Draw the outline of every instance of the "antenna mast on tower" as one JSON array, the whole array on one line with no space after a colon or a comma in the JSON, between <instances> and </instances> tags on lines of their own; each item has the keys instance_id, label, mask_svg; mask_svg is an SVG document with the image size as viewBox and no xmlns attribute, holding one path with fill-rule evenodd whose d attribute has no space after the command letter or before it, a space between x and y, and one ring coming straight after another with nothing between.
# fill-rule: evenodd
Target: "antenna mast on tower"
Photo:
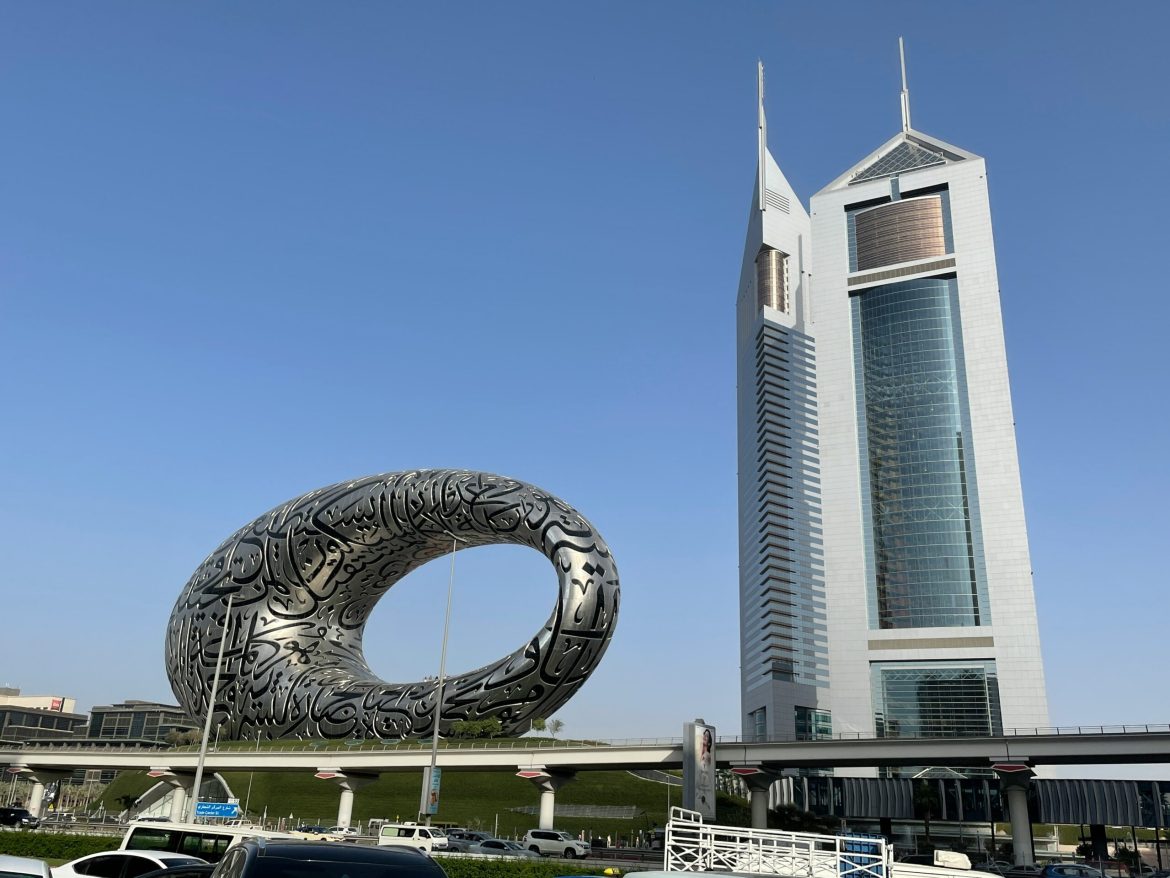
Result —
<instances>
[{"instance_id":1,"label":"antenna mast on tower","mask_svg":"<svg viewBox=\"0 0 1170 878\"><path fill-rule=\"evenodd\" d=\"M758 168L758 210L765 211L766 173L767 140L766 121L764 106L764 66L761 59L758 63Z\"/></svg>"},{"instance_id":2,"label":"antenna mast on tower","mask_svg":"<svg viewBox=\"0 0 1170 878\"><path fill-rule=\"evenodd\" d=\"M901 80L902 88L900 97L901 103L902 127L903 132L907 132L911 130L911 123L908 87L903 37L899 37L899 48L901 72Z\"/></svg>"}]
</instances>

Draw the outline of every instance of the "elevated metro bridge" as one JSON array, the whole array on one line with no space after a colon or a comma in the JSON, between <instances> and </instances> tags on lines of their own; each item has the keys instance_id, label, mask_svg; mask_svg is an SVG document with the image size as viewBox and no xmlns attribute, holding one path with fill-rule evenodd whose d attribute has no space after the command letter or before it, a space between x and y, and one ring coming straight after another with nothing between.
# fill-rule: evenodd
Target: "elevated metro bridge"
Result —
<instances>
[{"instance_id":1,"label":"elevated metro bridge","mask_svg":"<svg viewBox=\"0 0 1170 878\"><path fill-rule=\"evenodd\" d=\"M749 742L721 737L716 746L717 767L735 770L750 790L753 826L766 827L768 791L784 769L814 768L835 769L916 766L994 769L1007 802L1018 859L1032 850L1027 790L1034 767L1065 764L1170 763L1170 725L1026 730L998 736L961 738L838 738L830 740ZM509 771L540 789L540 827L552 827L556 791L582 771L683 769L683 745L680 739L595 742L519 740L448 742L438 751L438 765L445 771ZM341 787L337 825L349 826L355 791L387 772L419 772L431 763L430 747L400 742L379 746L290 742L261 749L216 748L206 754L207 771L307 772ZM171 819L182 819L192 792L200 752L190 749L56 744L0 749L0 762L7 772L26 776L33 784L28 810L39 815L45 784L71 776L77 769L142 770L171 787Z\"/></svg>"},{"instance_id":2,"label":"elevated metro bridge","mask_svg":"<svg viewBox=\"0 0 1170 878\"><path fill-rule=\"evenodd\" d=\"M780 768L830 768L912 766L968 767L1003 763L1021 763L1029 765L1159 763L1170 762L1170 725L1037 730L1033 733L963 738L840 738L816 741L746 742L736 738L719 738L716 750L718 766L765 765ZM446 770L509 771L536 766L562 771L652 769L677 770L683 767L682 740L665 738L599 742L555 741L494 741L444 742L437 761ZM257 749L212 749L205 758L210 770L315 771L324 765L364 773L416 771L430 764L430 749L394 743L379 747L353 747L340 743L323 748L288 741L286 746ZM148 770L163 763L175 770L194 769L199 757L196 749L124 748L114 745L78 747L56 744L0 749L0 764L13 768L40 768L66 772L81 769Z\"/></svg>"}]
</instances>

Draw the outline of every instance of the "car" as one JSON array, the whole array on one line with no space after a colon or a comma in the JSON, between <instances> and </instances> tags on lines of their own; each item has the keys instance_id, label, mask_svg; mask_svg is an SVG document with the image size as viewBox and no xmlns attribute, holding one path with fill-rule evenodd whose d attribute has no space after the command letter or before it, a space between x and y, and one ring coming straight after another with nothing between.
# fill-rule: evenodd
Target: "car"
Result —
<instances>
[{"instance_id":1,"label":"car","mask_svg":"<svg viewBox=\"0 0 1170 878\"><path fill-rule=\"evenodd\" d=\"M588 856L592 850L589 843L577 839L567 832L548 829L532 829L527 832L522 841L524 847L543 856L562 856L567 859Z\"/></svg>"},{"instance_id":2,"label":"car","mask_svg":"<svg viewBox=\"0 0 1170 878\"><path fill-rule=\"evenodd\" d=\"M73 860L52 869L53 878L78 878L83 875L95 878L138 878L150 872L194 865L208 865L205 860L192 856L152 850L116 850L87 855Z\"/></svg>"},{"instance_id":3,"label":"car","mask_svg":"<svg viewBox=\"0 0 1170 878\"><path fill-rule=\"evenodd\" d=\"M45 861L33 858L4 855L0 855L0 878L51 878L51 870Z\"/></svg>"},{"instance_id":4,"label":"car","mask_svg":"<svg viewBox=\"0 0 1170 878\"><path fill-rule=\"evenodd\" d=\"M494 838L490 838L474 844L466 849L467 853L471 854L516 857L535 859L540 858L540 854L524 847L519 842Z\"/></svg>"},{"instance_id":5,"label":"car","mask_svg":"<svg viewBox=\"0 0 1170 878\"><path fill-rule=\"evenodd\" d=\"M415 848L429 854L436 851L445 852L448 846L447 834L437 827L413 822L400 823L384 823L379 828L376 842L378 846L395 846Z\"/></svg>"},{"instance_id":6,"label":"car","mask_svg":"<svg viewBox=\"0 0 1170 878\"><path fill-rule=\"evenodd\" d=\"M123 850L146 850L158 853L192 856L210 863L217 863L227 850L245 838L255 837L282 838L296 838L293 834L268 831L253 827L174 823L168 821L164 823L147 823L135 822L127 829L119 847Z\"/></svg>"},{"instance_id":7,"label":"car","mask_svg":"<svg viewBox=\"0 0 1170 878\"><path fill-rule=\"evenodd\" d=\"M214 865L209 863L178 866L168 869L161 869L146 873L137 878L207 878L214 869Z\"/></svg>"},{"instance_id":8,"label":"car","mask_svg":"<svg viewBox=\"0 0 1170 878\"><path fill-rule=\"evenodd\" d=\"M1039 874L1040 878L1104 878L1103 872L1092 867L1072 862L1057 862L1044 865Z\"/></svg>"},{"instance_id":9,"label":"car","mask_svg":"<svg viewBox=\"0 0 1170 878\"><path fill-rule=\"evenodd\" d=\"M382 878L391 874L396 878L446 878L446 873L426 854L414 848L398 846L383 847L297 840L249 838L232 847L215 868L211 878L335 878L342 875L352 878Z\"/></svg>"},{"instance_id":10,"label":"car","mask_svg":"<svg viewBox=\"0 0 1170 878\"><path fill-rule=\"evenodd\" d=\"M34 829L39 827L41 821L30 813L27 809L18 807L1 807L0 812L0 826L5 826L17 829Z\"/></svg>"},{"instance_id":11,"label":"car","mask_svg":"<svg viewBox=\"0 0 1170 878\"><path fill-rule=\"evenodd\" d=\"M333 826L327 830L328 834L340 837L356 837L360 835L359 831L355 827L349 826L345 827L339 826Z\"/></svg>"},{"instance_id":12,"label":"car","mask_svg":"<svg viewBox=\"0 0 1170 878\"><path fill-rule=\"evenodd\" d=\"M461 852L466 851L472 846L495 838L489 833L463 829L453 829L446 832L448 843L447 850L451 852Z\"/></svg>"},{"instance_id":13,"label":"car","mask_svg":"<svg viewBox=\"0 0 1170 878\"><path fill-rule=\"evenodd\" d=\"M1002 876L1006 875L1007 870L1012 866L999 861L983 861L981 862L973 863L971 867L972 871L976 871L986 873Z\"/></svg>"},{"instance_id":14,"label":"car","mask_svg":"<svg viewBox=\"0 0 1170 878\"><path fill-rule=\"evenodd\" d=\"M302 825L290 833L295 837L311 840L322 841L334 840L334 836L330 835L330 828L317 825Z\"/></svg>"}]
</instances>

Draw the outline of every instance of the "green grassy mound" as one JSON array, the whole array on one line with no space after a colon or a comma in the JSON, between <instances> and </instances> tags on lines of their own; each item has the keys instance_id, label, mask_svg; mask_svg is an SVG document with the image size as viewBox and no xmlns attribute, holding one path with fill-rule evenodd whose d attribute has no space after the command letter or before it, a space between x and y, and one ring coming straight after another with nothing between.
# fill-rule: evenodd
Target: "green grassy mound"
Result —
<instances>
[{"instance_id":1,"label":"green grassy mound","mask_svg":"<svg viewBox=\"0 0 1170 878\"><path fill-rule=\"evenodd\" d=\"M640 832L665 823L668 804L679 805L681 790L621 772L583 772L557 792L557 804L631 806L639 813L633 820L557 816L556 827L576 834L583 830L592 835L628 839ZM504 836L519 836L537 825L536 813L518 813L512 808L539 805L539 792L535 786L506 772L447 771L443 775L440 813L434 818L438 822L494 831ZM340 790L334 782L315 779L309 772L225 772L221 773L252 819L265 814L270 825L280 817L299 823L332 825L336 819ZM374 817L398 821L416 819L422 779L420 772L397 772L380 775L379 779L355 792L353 819L364 822ZM108 810L121 811L120 797L144 793L156 782L141 772L121 772L105 792L102 800Z\"/></svg>"}]
</instances>

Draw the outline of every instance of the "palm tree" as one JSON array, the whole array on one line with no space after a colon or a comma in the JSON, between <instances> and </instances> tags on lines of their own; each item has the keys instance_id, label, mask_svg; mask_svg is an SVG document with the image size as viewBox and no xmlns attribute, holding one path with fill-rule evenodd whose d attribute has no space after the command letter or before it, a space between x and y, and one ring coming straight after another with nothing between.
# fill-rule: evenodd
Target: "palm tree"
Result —
<instances>
[{"instance_id":1,"label":"palm tree","mask_svg":"<svg viewBox=\"0 0 1170 878\"><path fill-rule=\"evenodd\" d=\"M923 779L916 784L913 799L913 803L916 816L920 817L924 822L925 835L927 844L933 848L933 843L931 837L930 820L938 814L940 806L937 781Z\"/></svg>"}]
</instances>

